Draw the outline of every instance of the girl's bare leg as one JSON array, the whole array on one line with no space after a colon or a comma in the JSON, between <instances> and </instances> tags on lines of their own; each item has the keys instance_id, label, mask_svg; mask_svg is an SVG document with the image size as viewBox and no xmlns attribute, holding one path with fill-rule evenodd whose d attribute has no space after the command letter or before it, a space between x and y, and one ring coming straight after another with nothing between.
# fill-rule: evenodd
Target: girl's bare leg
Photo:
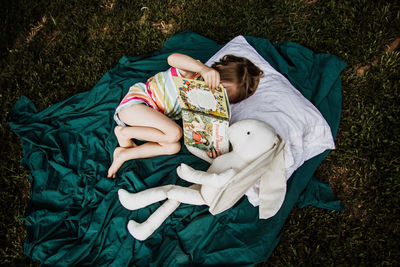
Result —
<instances>
[{"instance_id":1,"label":"girl's bare leg","mask_svg":"<svg viewBox=\"0 0 400 267\"><path fill-rule=\"evenodd\" d=\"M162 145L157 143L151 142L147 142L142 145L130 148L126 148L118 147L114 150L113 158L113 162L108 171L108 175L107 177L111 178L115 178L116 174L119 169L123 164L125 162L129 160L141 158L148 158L161 155L170 155L175 154L179 152L181 147L179 143L164 144Z\"/></svg>"},{"instance_id":2,"label":"girl's bare leg","mask_svg":"<svg viewBox=\"0 0 400 267\"><path fill-rule=\"evenodd\" d=\"M116 126L114 130L114 132L117 138L119 146L122 147L128 148L131 147L135 147L137 146L131 138L125 137L122 132L124 128L127 128L123 126Z\"/></svg>"},{"instance_id":3,"label":"girl's bare leg","mask_svg":"<svg viewBox=\"0 0 400 267\"><path fill-rule=\"evenodd\" d=\"M180 145L179 141L182 135L182 130L180 126L163 114L143 104L136 104L124 109L119 112L119 118L126 124L131 126L119 128L121 127L116 128L115 132L117 136L118 142L127 147L117 147L114 152L113 158L113 162L108 171L108 177L115 178L117 172L124 162L132 159L152 157L162 155L168 155L178 153L180 149ZM129 142L135 143L130 139L138 139L150 141L139 146L133 145L131 147Z\"/></svg>"}]
</instances>

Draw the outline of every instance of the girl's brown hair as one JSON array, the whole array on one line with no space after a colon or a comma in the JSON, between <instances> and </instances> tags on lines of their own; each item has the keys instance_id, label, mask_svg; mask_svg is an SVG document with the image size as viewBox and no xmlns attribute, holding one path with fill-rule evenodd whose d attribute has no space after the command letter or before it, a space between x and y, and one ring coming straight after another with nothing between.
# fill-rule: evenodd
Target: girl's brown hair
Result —
<instances>
[{"instance_id":1,"label":"girl's brown hair","mask_svg":"<svg viewBox=\"0 0 400 267\"><path fill-rule=\"evenodd\" d=\"M221 81L231 82L237 84L239 91L239 95L235 99L231 100L231 103L236 103L254 94L258 86L260 79L263 75L262 71L248 59L243 57L239 57L232 55L226 55L218 61L220 62L216 62L211 66L218 71L220 75Z\"/></svg>"}]
</instances>

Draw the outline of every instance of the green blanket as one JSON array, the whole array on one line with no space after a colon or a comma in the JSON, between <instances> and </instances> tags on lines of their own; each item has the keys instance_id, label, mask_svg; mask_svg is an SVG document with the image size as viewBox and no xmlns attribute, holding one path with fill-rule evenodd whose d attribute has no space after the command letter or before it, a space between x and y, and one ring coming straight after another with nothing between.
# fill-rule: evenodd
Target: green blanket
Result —
<instances>
[{"instance_id":1,"label":"green blanket","mask_svg":"<svg viewBox=\"0 0 400 267\"><path fill-rule=\"evenodd\" d=\"M161 203L136 211L129 211L120 206L117 191L121 187L133 192L165 184L189 185L178 178L175 169L182 161L201 170L207 170L208 164L192 155L184 148L176 155L135 160L125 163L118 173L118 179L106 179L107 170L111 163L113 151L117 144L113 131L115 124L112 118L114 110L131 85L168 68L166 57L173 52L185 53L204 62L220 48L215 42L192 32L183 32L169 39L160 51L137 57L123 57L117 66L107 72L91 91L78 94L37 113L33 103L25 97L21 97L10 112L9 122L13 130L20 138L23 151L22 164L30 170L30 178L32 183L30 199L25 218L27 232L24 249L28 256L47 265L67 266L72 265L142 266L155 265L177 266L186 265L215 265L223 263L227 265L252 265L267 259L279 241L285 221L294 205L305 206L310 204L330 209L340 209L340 204L334 199L330 187L312 178L313 173L329 152L324 153L306 162L289 180L286 199L280 211L273 217L267 220L258 220L258 208L254 208L244 197L230 210L215 216L210 215L206 206L181 205L151 237L143 242L133 239L125 228L129 219L144 221ZM271 44L267 39L246 37L247 41L276 69L285 75L299 91L315 104L329 123L335 136L339 125L341 105L341 86L340 73L346 64L333 55L315 54L302 46L292 43Z\"/></svg>"}]
</instances>

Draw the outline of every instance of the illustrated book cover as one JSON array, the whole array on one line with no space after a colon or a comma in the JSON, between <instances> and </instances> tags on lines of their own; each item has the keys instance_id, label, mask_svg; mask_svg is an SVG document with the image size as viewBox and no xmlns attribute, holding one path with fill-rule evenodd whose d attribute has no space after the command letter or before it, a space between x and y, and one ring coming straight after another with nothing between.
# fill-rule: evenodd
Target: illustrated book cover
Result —
<instances>
[{"instance_id":1,"label":"illustrated book cover","mask_svg":"<svg viewBox=\"0 0 400 267\"><path fill-rule=\"evenodd\" d=\"M184 136L184 144L193 146L206 151L211 151L214 149L224 154L229 151L228 131L230 115L230 104L225 90L222 85L213 90L207 87L204 81L189 79L181 77L174 77L174 81L178 92L179 101L182 108L182 116Z\"/></svg>"}]
</instances>

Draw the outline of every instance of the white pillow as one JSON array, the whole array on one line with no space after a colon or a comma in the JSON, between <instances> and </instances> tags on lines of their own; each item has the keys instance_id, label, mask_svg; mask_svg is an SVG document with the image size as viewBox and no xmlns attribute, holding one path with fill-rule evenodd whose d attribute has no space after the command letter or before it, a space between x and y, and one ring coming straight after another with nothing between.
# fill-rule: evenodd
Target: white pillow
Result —
<instances>
[{"instance_id":1,"label":"white pillow","mask_svg":"<svg viewBox=\"0 0 400 267\"><path fill-rule=\"evenodd\" d=\"M205 63L209 66L215 62L220 60L224 55L230 54L245 57L251 61L264 72L264 77L261 78L258 88L254 95L236 104L232 104L231 109L232 112L231 123L245 119L251 118L260 120L270 124L285 141L286 145L284 149L286 173L288 180L293 173L297 169L307 160L321 153L327 149L334 149L335 146L329 125L315 106L308 100L281 74L272 67L246 40L243 36L237 36L228 43ZM250 198L253 198L247 194L253 205L258 199L258 193L253 202ZM257 191L256 186L253 190Z\"/></svg>"}]
</instances>

